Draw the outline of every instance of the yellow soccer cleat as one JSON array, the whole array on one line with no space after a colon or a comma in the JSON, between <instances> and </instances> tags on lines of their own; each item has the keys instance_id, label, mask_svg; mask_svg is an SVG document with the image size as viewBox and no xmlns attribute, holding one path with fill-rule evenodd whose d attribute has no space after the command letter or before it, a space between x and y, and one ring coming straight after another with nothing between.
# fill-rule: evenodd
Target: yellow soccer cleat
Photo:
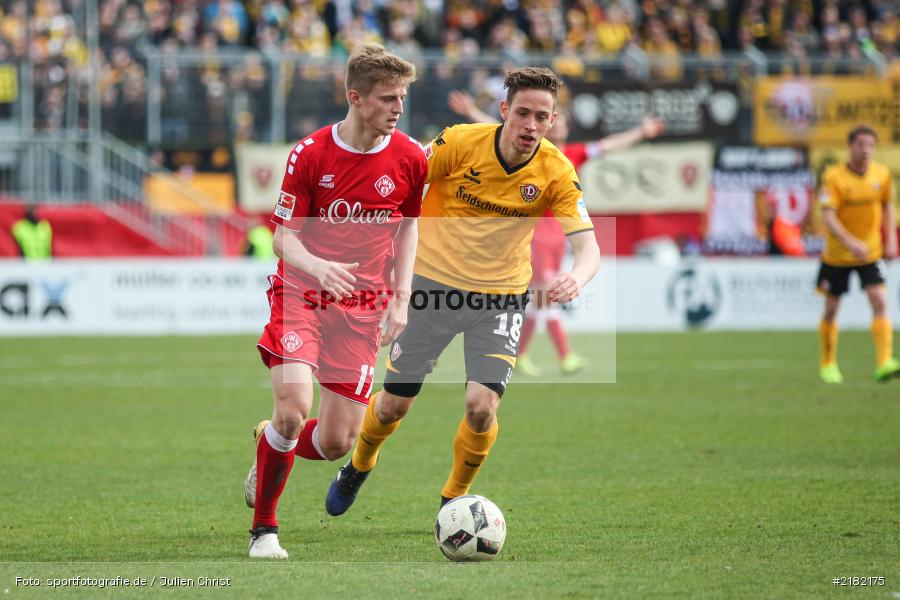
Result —
<instances>
[{"instance_id":1,"label":"yellow soccer cleat","mask_svg":"<svg viewBox=\"0 0 900 600\"><path fill-rule=\"evenodd\" d=\"M253 430L254 444L254 459L251 467L244 481L244 489L246 505L250 508L255 508L255 502L257 475L256 446L270 420L263 420L258 423Z\"/></svg>"},{"instance_id":2,"label":"yellow soccer cleat","mask_svg":"<svg viewBox=\"0 0 900 600\"><path fill-rule=\"evenodd\" d=\"M874 376L877 382L885 382L893 378L900 377L900 361L894 358L890 358L877 367Z\"/></svg>"},{"instance_id":3,"label":"yellow soccer cleat","mask_svg":"<svg viewBox=\"0 0 900 600\"><path fill-rule=\"evenodd\" d=\"M515 371L525 376L535 378L539 377L543 374L543 370L532 361L528 355L524 354L516 358Z\"/></svg>"},{"instance_id":4,"label":"yellow soccer cleat","mask_svg":"<svg viewBox=\"0 0 900 600\"><path fill-rule=\"evenodd\" d=\"M820 366L820 372L819 374L822 381L827 384L839 384L843 383L843 377L837 365L833 363L831 364Z\"/></svg>"},{"instance_id":5,"label":"yellow soccer cleat","mask_svg":"<svg viewBox=\"0 0 900 600\"><path fill-rule=\"evenodd\" d=\"M571 375L584 369L587 365L586 361L576 354L571 352L560 362L562 373L566 375Z\"/></svg>"}]
</instances>

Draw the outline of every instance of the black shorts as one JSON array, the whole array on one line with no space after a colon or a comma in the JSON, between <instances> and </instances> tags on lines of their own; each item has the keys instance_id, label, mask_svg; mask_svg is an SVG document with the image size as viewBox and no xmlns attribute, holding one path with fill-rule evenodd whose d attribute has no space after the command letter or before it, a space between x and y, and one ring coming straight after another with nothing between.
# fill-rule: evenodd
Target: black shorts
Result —
<instances>
[{"instance_id":1,"label":"black shorts","mask_svg":"<svg viewBox=\"0 0 900 600\"><path fill-rule=\"evenodd\" d=\"M886 268L883 259L876 262L853 266L835 266L821 263L816 282L817 290L832 296L841 296L849 290L849 279L852 272L856 271L859 276L862 288L874 285L883 284L886 279Z\"/></svg>"},{"instance_id":2,"label":"black shorts","mask_svg":"<svg viewBox=\"0 0 900 600\"><path fill-rule=\"evenodd\" d=\"M391 346L385 385L397 387L407 384L421 384L433 370L439 356L457 334L463 333L466 379L486 386L502 396L510 379L518 353L518 344L529 294L486 294L466 291L444 285L416 274L413 279L407 327Z\"/></svg>"}]
</instances>

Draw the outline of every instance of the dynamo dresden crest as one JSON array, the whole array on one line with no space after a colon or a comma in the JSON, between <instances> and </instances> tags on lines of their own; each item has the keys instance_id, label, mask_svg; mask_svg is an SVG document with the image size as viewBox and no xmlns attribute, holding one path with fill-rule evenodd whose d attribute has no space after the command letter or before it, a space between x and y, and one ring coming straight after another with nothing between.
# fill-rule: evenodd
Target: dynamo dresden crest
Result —
<instances>
[{"instance_id":1,"label":"dynamo dresden crest","mask_svg":"<svg viewBox=\"0 0 900 600\"><path fill-rule=\"evenodd\" d=\"M532 184L521 184L520 187L520 191L523 201L530 203L537 199L541 193L541 191L536 185Z\"/></svg>"}]
</instances>

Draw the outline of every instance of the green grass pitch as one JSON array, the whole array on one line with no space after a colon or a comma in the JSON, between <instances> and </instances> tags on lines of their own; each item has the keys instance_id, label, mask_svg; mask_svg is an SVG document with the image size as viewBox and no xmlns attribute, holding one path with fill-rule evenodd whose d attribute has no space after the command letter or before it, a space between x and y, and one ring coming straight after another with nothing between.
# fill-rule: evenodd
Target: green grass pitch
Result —
<instances>
[{"instance_id":1,"label":"green grass pitch","mask_svg":"<svg viewBox=\"0 0 900 600\"><path fill-rule=\"evenodd\" d=\"M279 509L283 544L292 554L287 563L254 563L245 558L250 512L243 504L242 481L252 457L251 426L271 412L270 386L251 337L0 339L0 597L157 597L163 577L188 577L195 587L172 589L187 597L377 597L829 598L857 591L874 598L895 598L900 589L900 380L880 385L872 381L872 348L868 333L843 332L839 346L846 384L829 388L818 382L815 332L617 336L617 384L543 384L517 378L500 408L501 435L472 490L493 499L506 513L509 534L503 553L491 564L450 564L437 550L431 535L440 489L449 467L451 439L462 413L462 385L429 385L388 446L351 512L335 520L324 512L324 492L339 463L297 462ZM149 587L48 587L47 578L145 576ZM833 586L834 577L884 577L884 586ZM573 337L575 348L590 356L596 338ZM203 577L231 578L229 587L198 587ZM42 579L43 587L16 585L16 576ZM545 339L536 350L550 356Z\"/></svg>"}]
</instances>

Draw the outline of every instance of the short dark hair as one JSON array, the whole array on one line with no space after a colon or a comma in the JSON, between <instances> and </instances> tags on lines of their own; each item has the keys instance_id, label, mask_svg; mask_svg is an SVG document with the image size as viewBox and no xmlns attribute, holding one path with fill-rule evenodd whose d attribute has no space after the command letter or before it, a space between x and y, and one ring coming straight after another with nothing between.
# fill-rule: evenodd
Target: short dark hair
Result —
<instances>
[{"instance_id":1,"label":"short dark hair","mask_svg":"<svg viewBox=\"0 0 900 600\"><path fill-rule=\"evenodd\" d=\"M866 125L859 125L851 129L848 135L848 144L853 144L856 138L860 135L870 135L874 138L877 143L878 139L878 136L876 132L873 128Z\"/></svg>"},{"instance_id":2,"label":"short dark hair","mask_svg":"<svg viewBox=\"0 0 900 600\"><path fill-rule=\"evenodd\" d=\"M547 68L539 67L521 67L510 71L507 75L504 81L504 87L508 90L506 99L507 103L511 103L515 95L522 89L531 89L544 90L550 92L553 97L555 104L562 82L553 71Z\"/></svg>"}]
</instances>

